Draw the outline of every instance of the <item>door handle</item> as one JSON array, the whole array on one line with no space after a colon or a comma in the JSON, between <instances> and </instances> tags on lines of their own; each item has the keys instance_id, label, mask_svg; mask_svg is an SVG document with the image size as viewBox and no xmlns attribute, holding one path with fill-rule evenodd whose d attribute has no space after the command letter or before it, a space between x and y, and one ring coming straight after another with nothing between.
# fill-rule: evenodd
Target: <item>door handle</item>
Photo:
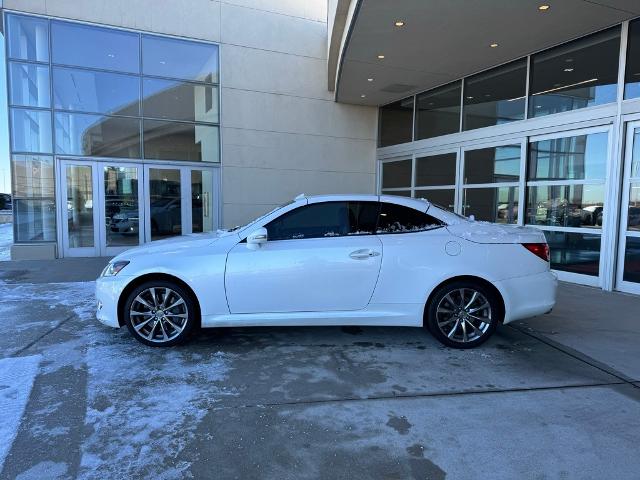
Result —
<instances>
[{"instance_id":1,"label":"door handle","mask_svg":"<svg viewBox=\"0 0 640 480\"><path fill-rule=\"evenodd\" d=\"M361 249L353 252L349 255L352 259L365 259L377 256L381 255L380 254L379 252L369 249Z\"/></svg>"}]
</instances>

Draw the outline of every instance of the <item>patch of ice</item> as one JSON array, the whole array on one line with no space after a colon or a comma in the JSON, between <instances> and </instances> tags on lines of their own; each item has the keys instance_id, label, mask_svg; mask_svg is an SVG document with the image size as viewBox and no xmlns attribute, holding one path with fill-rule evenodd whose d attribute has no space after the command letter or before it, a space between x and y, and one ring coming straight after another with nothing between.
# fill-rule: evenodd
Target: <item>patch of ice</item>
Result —
<instances>
[{"instance_id":1,"label":"patch of ice","mask_svg":"<svg viewBox=\"0 0 640 480\"><path fill-rule=\"evenodd\" d=\"M34 356L7 358L0 360L0 471L17 433L24 410L28 401L41 358L40 354Z\"/></svg>"},{"instance_id":2,"label":"patch of ice","mask_svg":"<svg viewBox=\"0 0 640 480\"><path fill-rule=\"evenodd\" d=\"M10 248L13 242L13 227L12 223L4 223L0 225L0 261L6 261L10 260Z\"/></svg>"}]
</instances>

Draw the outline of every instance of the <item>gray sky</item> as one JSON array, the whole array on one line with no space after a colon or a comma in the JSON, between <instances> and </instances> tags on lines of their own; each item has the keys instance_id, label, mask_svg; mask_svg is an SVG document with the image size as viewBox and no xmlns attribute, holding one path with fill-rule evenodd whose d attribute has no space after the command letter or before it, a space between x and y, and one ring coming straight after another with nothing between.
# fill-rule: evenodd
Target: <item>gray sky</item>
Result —
<instances>
[{"instance_id":1,"label":"gray sky","mask_svg":"<svg viewBox=\"0 0 640 480\"><path fill-rule=\"evenodd\" d=\"M5 52L4 37L0 34L0 193L10 193L11 186L10 175L9 157L8 134L8 119L7 102L6 83L5 60Z\"/></svg>"}]
</instances>

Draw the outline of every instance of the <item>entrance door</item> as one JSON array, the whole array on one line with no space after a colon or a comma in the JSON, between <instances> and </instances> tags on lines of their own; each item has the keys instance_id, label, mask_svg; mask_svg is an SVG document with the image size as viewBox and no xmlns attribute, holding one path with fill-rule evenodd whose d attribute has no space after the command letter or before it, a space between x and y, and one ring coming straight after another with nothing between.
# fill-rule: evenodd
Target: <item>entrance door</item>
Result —
<instances>
[{"instance_id":1,"label":"entrance door","mask_svg":"<svg viewBox=\"0 0 640 480\"><path fill-rule=\"evenodd\" d=\"M634 122L627 125L626 144L624 162L623 190L622 195L619 240L619 252L617 266L617 289L631 293L640 294L640 122Z\"/></svg>"},{"instance_id":2,"label":"entrance door","mask_svg":"<svg viewBox=\"0 0 640 480\"><path fill-rule=\"evenodd\" d=\"M218 227L217 210L214 206L215 193L218 185L217 168L176 165L149 164L145 166L131 162L74 160L62 159L58 162L59 208L60 233L61 255L66 257L112 256L143 243L179 235L212 231Z\"/></svg>"},{"instance_id":3,"label":"entrance door","mask_svg":"<svg viewBox=\"0 0 640 480\"><path fill-rule=\"evenodd\" d=\"M59 164L59 174L61 215L62 253L65 257L111 256L144 242L144 232L141 226L140 207L143 198L142 177L142 166L138 164L76 160L61 160Z\"/></svg>"}]
</instances>

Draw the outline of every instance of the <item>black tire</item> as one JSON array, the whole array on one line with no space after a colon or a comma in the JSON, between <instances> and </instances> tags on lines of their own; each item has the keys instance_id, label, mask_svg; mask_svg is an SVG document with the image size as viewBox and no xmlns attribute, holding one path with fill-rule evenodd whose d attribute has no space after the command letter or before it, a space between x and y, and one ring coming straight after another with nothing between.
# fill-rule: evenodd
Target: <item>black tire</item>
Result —
<instances>
[{"instance_id":1,"label":"black tire","mask_svg":"<svg viewBox=\"0 0 640 480\"><path fill-rule=\"evenodd\" d=\"M185 343L194 331L199 323L197 306L192 293L180 285L166 280L151 280L138 286L131 291L124 305L124 319L127 327L132 336L145 345L156 347L168 347ZM156 311L159 315L149 315L145 313L136 314L135 311ZM152 297L151 292L155 294L156 303L150 301ZM155 310L148 308L157 306ZM174 303L178 305L171 307ZM162 337L167 337L166 341Z\"/></svg>"},{"instance_id":2,"label":"black tire","mask_svg":"<svg viewBox=\"0 0 640 480\"><path fill-rule=\"evenodd\" d=\"M431 334L439 341L446 346L458 349L465 349L477 347L489 339L503 319L504 314L501 300L492 289L488 288L480 282L461 280L448 283L438 288L431 297L426 309L426 316L424 323ZM486 303L486 308L478 309Z\"/></svg>"}]
</instances>

